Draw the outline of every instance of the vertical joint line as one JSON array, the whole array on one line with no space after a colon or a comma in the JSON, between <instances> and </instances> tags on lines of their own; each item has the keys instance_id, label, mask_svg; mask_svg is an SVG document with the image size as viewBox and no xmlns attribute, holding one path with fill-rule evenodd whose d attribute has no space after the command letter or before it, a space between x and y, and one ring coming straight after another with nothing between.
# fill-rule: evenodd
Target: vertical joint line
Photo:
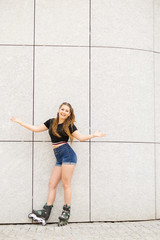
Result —
<instances>
[{"instance_id":1,"label":"vertical joint line","mask_svg":"<svg viewBox=\"0 0 160 240\"><path fill-rule=\"evenodd\" d=\"M157 178L156 169L157 165L156 167L156 88L155 83L156 85L155 80L155 52L154 54L155 48L155 30L154 26L155 22L155 11L154 11L155 9L154 0L153 1L153 76L154 92L154 156L155 170L154 168L155 176L155 219L157 219L157 196L156 192L157 190L157 182L156 178Z\"/></svg>"},{"instance_id":2,"label":"vertical joint line","mask_svg":"<svg viewBox=\"0 0 160 240\"><path fill-rule=\"evenodd\" d=\"M89 0L89 134L91 134L91 129L92 131L91 126L91 0ZM92 187L91 180L91 140L89 140L89 220L90 222L92 218L91 217L91 185Z\"/></svg>"},{"instance_id":3,"label":"vertical joint line","mask_svg":"<svg viewBox=\"0 0 160 240\"><path fill-rule=\"evenodd\" d=\"M35 25L36 9L36 0L34 0L33 12L34 16L33 21L33 80L32 91L33 95L32 102L33 100L32 105L32 125L34 125L34 99L35 95L34 97L35 85ZM34 187L34 132L32 132L32 211L33 209L33 203Z\"/></svg>"}]
</instances>

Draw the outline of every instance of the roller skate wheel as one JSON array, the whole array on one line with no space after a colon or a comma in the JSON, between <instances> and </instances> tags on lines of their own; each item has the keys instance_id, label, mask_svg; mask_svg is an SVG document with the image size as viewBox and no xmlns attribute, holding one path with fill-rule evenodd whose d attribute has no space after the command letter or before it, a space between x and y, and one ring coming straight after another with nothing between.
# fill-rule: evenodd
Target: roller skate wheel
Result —
<instances>
[{"instance_id":1,"label":"roller skate wheel","mask_svg":"<svg viewBox=\"0 0 160 240\"><path fill-rule=\"evenodd\" d=\"M58 227L60 227L61 226L59 221L58 223Z\"/></svg>"},{"instance_id":2,"label":"roller skate wheel","mask_svg":"<svg viewBox=\"0 0 160 240\"><path fill-rule=\"evenodd\" d=\"M31 212L28 216L28 218L32 218L33 214Z\"/></svg>"},{"instance_id":3,"label":"roller skate wheel","mask_svg":"<svg viewBox=\"0 0 160 240\"><path fill-rule=\"evenodd\" d=\"M58 221L58 226L64 226L68 224L68 222L64 221L60 221L59 223Z\"/></svg>"},{"instance_id":4,"label":"roller skate wheel","mask_svg":"<svg viewBox=\"0 0 160 240\"><path fill-rule=\"evenodd\" d=\"M41 223L43 227L44 225L45 227L46 223L45 220L41 219L42 218L37 218L38 223Z\"/></svg>"},{"instance_id":5,"label":"roller skate wheel","mask_svg":"<svg viewBox=\"0 0 160 240\"><path fill-rule=\"evenodd\" d=\"M46 222L44 221L42 221L42 226L45 226L46 224Z\"/></svg>"}]
</instances>

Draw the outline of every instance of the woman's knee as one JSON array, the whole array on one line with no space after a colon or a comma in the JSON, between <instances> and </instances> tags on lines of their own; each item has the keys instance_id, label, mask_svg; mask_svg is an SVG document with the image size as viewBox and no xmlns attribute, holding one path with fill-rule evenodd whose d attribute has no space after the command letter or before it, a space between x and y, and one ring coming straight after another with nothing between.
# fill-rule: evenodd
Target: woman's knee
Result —
<instances>
[{"instance_id":1,"label":"woman's knee","mask_svg":"<svg viewBox=\"0 0 160 240\"><path fill-rule=\"evenodd\" d=\"M66 180L62 180L62 184L64 189L72 188L71 187L71 182Z\"/></svg>"},{"instance_id":2,"label":"woman's knee","mask_svg":"<svg viewBox=\"0 0 160 240\"><path fill-rule=\"evenodd\" d=\"M48 185L49 189L56 189L57 187L57 183L55 183L51 181L49 181Z\"/></svg>"}]
</instances>

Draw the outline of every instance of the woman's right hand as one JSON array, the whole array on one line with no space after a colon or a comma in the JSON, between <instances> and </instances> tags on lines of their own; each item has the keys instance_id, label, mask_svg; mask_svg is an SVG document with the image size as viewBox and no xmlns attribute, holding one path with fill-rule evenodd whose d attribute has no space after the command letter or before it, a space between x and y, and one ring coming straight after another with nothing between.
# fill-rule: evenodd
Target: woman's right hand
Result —
<instances>
[{"instance_id":1,"label":"woman's right hand","mask_svg":"<svg viewBox=\"0 0 160 240\"><path fill-rule=\"evenodd\" d=\"M17 123L21 125L22 123L21 119L20 118L16 118L12 117L10 120Z\"/></svg>"}]
</instances>

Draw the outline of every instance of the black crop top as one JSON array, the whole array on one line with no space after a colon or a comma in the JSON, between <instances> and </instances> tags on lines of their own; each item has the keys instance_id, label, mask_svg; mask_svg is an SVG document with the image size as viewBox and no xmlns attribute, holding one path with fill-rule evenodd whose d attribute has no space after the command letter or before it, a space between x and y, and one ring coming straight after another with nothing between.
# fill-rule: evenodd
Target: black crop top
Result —
<instances>
[{"instance_id":1,"label":"black crop top","mask_svg":"<svg viewBox=\"0 0 160 240\"><path fill-rule=\"evenodd\" d=\"M62 137L59 138L58 136L54 135L53 134L50 130L49 133L49 134L51 138L52 143L64 142L68 142L69 138L69 136L64 132L63 127L63 122L62 124L58 124L57 130L58 134ZM53 122L55 118L51 118L53 119L50 119L45 122L44 123L45 126L49 129ZM73 124L72 128L70 124L69 127L69 129L71 134L78 129L77 128L74 124Z\"/></svg>"}]
</instances>

